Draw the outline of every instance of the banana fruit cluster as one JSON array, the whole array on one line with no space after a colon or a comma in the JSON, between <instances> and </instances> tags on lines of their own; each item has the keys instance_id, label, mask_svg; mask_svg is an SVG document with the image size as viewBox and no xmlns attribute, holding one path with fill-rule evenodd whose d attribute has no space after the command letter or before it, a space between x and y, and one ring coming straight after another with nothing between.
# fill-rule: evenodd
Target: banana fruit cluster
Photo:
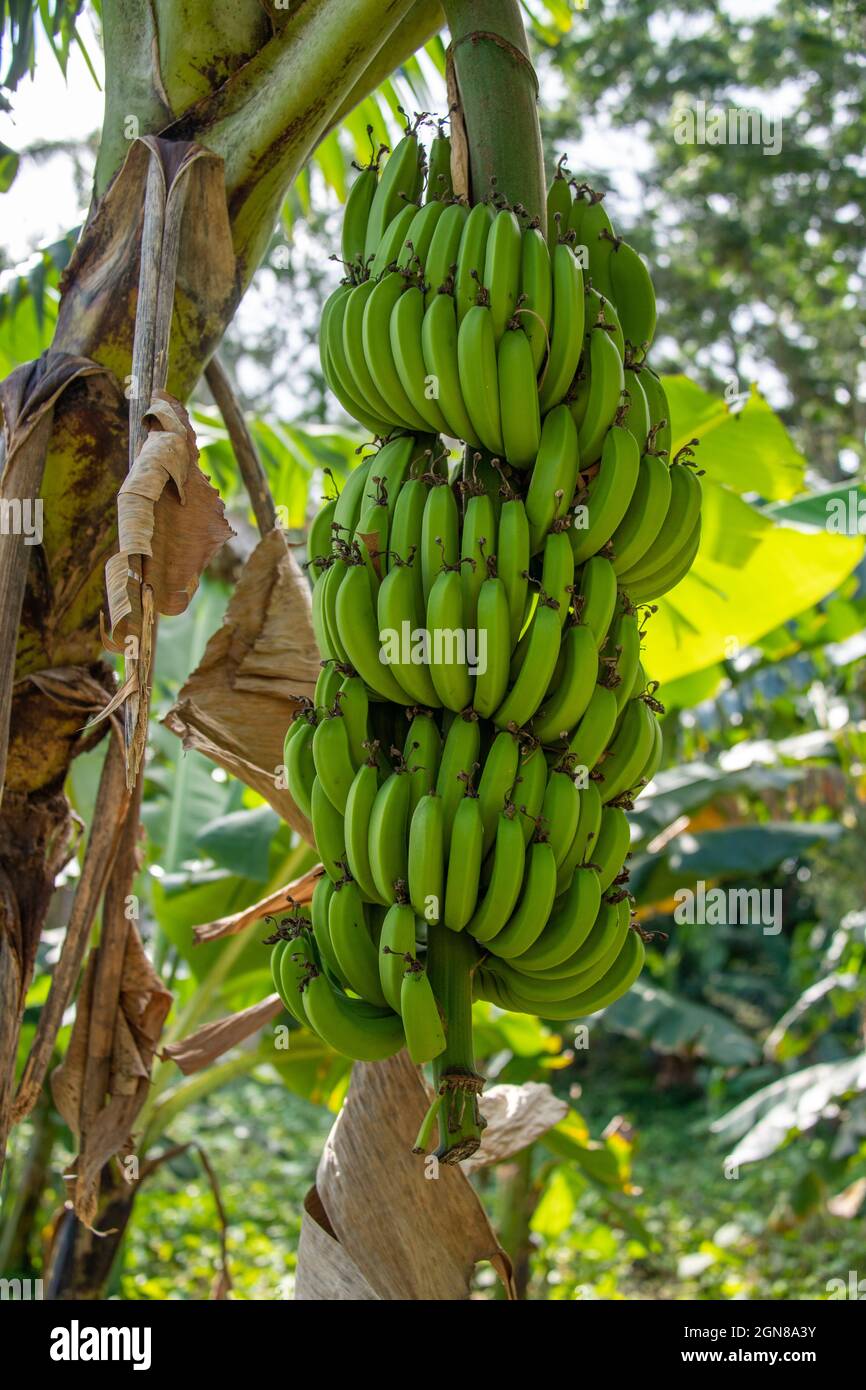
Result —
<instances>
[{"instance_id":1,"label":"banana fruit cluster","mask_svg":"<svg viewBox=\"0 0 866 1390\"><path fill-rule=\"evenodd\" d=\"M452 195L448 140L438 134L427 161L416 130L409 131L383 167L362 170L347 200L342 252L347 277L325 306L321 333L322 369L337 399L376 439L339 494L318 511L308 538L314 625L323 663L313 702L302 702L285 740L289 793L311 821L323 867L309 915L294 916L273 948L274 978L288 1009L334 1047L354 1059L377 1060L405 1046L418 1064L449 1055L451 1039L467 1027L432 986L430 961L458 936L466 944L467 998L552 1019L580 1018L605 1007L630 987L644 963L644 941L633 924L628 882L629 807L661 764L660 706L641 662L642 637L652 601L680 582L693 560L700 540L701 488L689 446L672 459L668 405L661 381L646 362L657 319L652 285L640 256L614 233L601 196L558 169L547 199L547 233L496 195L470 209ZM465 447L455 467L453 440Z\"/></svg>"},{"instance_id":2,"label":"banana fruit cluster","mask_svg":"<svg viewBox=\"0 0 866 1390\"><path fill-rule=\"evenodd\" d=\"M424 155L414 131L399 143L379 180L374 167L363 171L353 186L346 206L342 253L347 276L324 306L320 335L321 363L328 384L348 412L380 437L396 429L439 433L496 454L516 469L530 469L538 452L543 416L567 397L583 350L586 306L583 273L568 235L550 247L539 227L496 196L469 209L450 193L450 177L428 178L426 199L420 202ZM449 145L441 136L434 144Z\"/></svg>"}]
</instances>

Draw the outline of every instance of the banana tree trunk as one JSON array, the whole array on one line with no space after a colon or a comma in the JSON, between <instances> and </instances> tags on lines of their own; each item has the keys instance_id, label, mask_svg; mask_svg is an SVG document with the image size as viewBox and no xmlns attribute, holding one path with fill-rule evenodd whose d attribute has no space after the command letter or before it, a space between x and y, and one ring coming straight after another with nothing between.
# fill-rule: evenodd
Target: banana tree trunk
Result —
<instances>
[{"instance_id":1,"label":"banana tree trunk","mask_svg":"<svg viewBox=\"0 0 866 1390\"><path fill-rule=\"evenodd\" d=\"M127 395L139 389L130 377L146 162L142 137L160 136L168 173L192 152L202 168L197 198L185 212L171 341L168 389L182 400L189 395L222 336L266 248L286 189L327 131L442 24L436 0L357 0L348 25L343 0L306 0L289 11L255 0L220 3L216 24L211 0L190 0L180 12L173 0L159 0L143 9L137 0L116 0L105 6L106 110L90 214L62 283L55 342L26 380L18 377L2 398L8 459L36 418L44 446L24 485L43 500L46 523L42 547L20 547L17 537L0 536L0 604L8 620L0 628L0 754L8 747L0 837L0 1162L5 1154L21 1015L54 878L68 855L72 826L63 787L71 759L89 745L80 732L89 714L107 699L112 679L101 659L100 627L104 562L116 546L115 495L126 471L129 448ZM83 364L52 401L49 430L37 392L70 359Z\"/></svg>"}]
</instances>

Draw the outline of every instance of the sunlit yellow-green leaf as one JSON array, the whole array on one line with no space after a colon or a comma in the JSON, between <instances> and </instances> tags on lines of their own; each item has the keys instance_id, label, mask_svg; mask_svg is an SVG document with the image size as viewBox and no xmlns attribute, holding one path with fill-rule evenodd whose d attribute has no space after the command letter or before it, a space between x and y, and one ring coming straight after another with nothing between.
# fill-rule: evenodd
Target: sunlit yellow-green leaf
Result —
<instances>
[{"instance_id":1,"label":"sunlit yellow-green leaf","mask_svg":"<svg viewBox=\"0 0 866 1390\"><path fill-rule=\"evenodd\" d=\"M694 438L700 441L696 451L697 463L712 480L741 493L756 493L768 500L788 499L804 490L806 460L797 449L780 419L754 387L741 408L732 409L725 399L708 393L684 375L664 377L664 385L670 409L673 435L672 455Z\"/></svg>"},{"instance_id":2,"label":"sunlit yellow-green leaf","mask_svg":"<svg viewBox=\"0 0 866 1390\"><path fill-rule=\"evenodd\" d=\"M808 533L776 524L729 490L705 478L702 540L696 563L687 577L658 603L658 611L647 625L645 666L651 677L663 682L697 672L746 646L827 596L850 574L863 555L864 540L821 532Z\"/></svg>"}]
</instances>

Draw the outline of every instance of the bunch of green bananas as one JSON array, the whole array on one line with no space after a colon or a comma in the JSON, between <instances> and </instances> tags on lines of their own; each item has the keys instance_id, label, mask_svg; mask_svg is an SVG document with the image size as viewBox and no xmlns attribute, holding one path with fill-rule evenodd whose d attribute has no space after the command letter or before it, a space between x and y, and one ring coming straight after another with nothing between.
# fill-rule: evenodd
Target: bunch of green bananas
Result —
<instances>
[{"instance_id":1,"label":"bunch of green bananas","mask_svg":"<svg viewBox=\"0 0 866 1390\"><path fill-rule=\"evenodd\" d=\"M434 142L423 203L424 148L413 128L396 147L379 178L375 164L363 171L351 190L344 219L342 257L347 276L324 305L320 335L321 363L328 385L349 413L379 436L396 429L439 433L494 453L518 469L530 469L538 453L543 416L566 398L583 349L585 302L583 275L568 235L550 249L537 223L496 195L470 209L451 194L450 178L442 172L450 142L441 135Z\"/></svg>"},{"instance_id":2,"label":"bunch of green bananas","mask_svg":"<svg viewBox=\"0 0 866 1390\"><path fill-rule=\"evenodd\" d=\"M323 369L341 403L377 437L340 492L319 510L308 535L313 623L324 662L313 701L301 701L284 746L289 791L312 824L323 867L309 918L297 917L274 949L274 978L288 1008L346 1056L374 1061L406 1045L413 1060L447 1067L453 1037L465 1036L472 997L555 1020L581 1017L605 1007L631 986L644 961L644 940L633 924L628 882L629 807L661 763L660 706L641 662L641 643L650 603L684 577L700 542L701 487L689 446L672 459L669 413L662 383L645 361L656 323L652 287L642 260L615 234L597 193L558 170L548 196L548 237L500 199L468 209L451 195L448 141L440 133L431 145L426 201L418 207L427 164L414 128L379 172L375 165L360 173L348 200L342 242L348 278L326 305L322 326ZM458 938L467 988L445 999L434 964ZM466 445L456 465L441 437Z\"/></svg>"}]
</instances>

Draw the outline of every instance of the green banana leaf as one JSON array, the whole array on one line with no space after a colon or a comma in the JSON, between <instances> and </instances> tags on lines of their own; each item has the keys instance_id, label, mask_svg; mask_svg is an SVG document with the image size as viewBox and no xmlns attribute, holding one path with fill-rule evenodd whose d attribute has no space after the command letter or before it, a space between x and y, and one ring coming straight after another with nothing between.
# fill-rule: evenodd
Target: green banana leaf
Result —
<instances>
[{"instance_id":1,"label":"green banana leaf","mask_svg":"<svg viewBox=\"0 0 866 1390\"><path fill-rule=\"evenodd\" d=\"M796 1136L812 1129L826 1114L838 1114L838 1103L843 1099L866 1092L866 1052L840 1061L816 1064L784 1077L761 1089L712 1124L711 1131L727 1142L740 1140L727 1157L728 1164L751 1163L769 1157Z\"/></svg>"},{"instance_id":2,"label":"green banana leaf","mask_svg":"<svg viewBox=\"0 0 866 1390\"><path fill-rule=\"evenodd\" d=\"M761 1052L756 1042L729 1018L718 1010L676 996L654 984L638 979L628 993L606 1009L601 1016L604 1026L613 1031L647 1043L653 1050L664 1054L681 1053L694 1054L725 1067L754 1065L760 1060Z\"/></svg>"},{"instance_id":3,"label":"green banana leaf","mask_svg":"<svg viewBox=\"0 0 866 1390\"><path fill-rule=\"evenodd\" d=\"M707 470L708 475L736 493L758 495L769 501L791 498L805 487L806 459L796 448L780 419L754 386L742 407L734 411L724 399L711 394L684 375L664 376L663 382L671 413L672 455L695 438L701 442L696 454L698 467Z\"/></svg>"},{"instance_id":4,"label":"green banana leaf","mask_svg":"<svg viewBox=\"0 0 866 1390\"><path fill-rule=\"evenodd\" d=\"M765 514L776 520L788 521L819 530L827 529L828 520L845 522L844 534L852 536L861 535L866 527L866 485L853 479L849 483L836 485L787 502L775 503L764 508Z\"/></svg>"},{"instance_id":5,"label":"green banana leaf","mask_svg":"<svg viewBox=\"0 0 866 1390\"><path fill-rule=\"evenodd\" d=\"M628 887L642 906L669 901L676 892L701 880L747 879L753 882L788 859L797 858L818 842L835 840L842 832L842 827L835 823L768 823L740 826L694 834L687 832L675 838L659 853L634 859Z\"/></svg>"},{"instance_id":6,"label":"green banana leaf","mask_svg":"<svg viewBox=\"0 0 866 1390\"><path fill-rule=\"evenodd\" d=\"M769 791L782 791L803 778L802 769L770 767L757 762L730 771L703 761L670 767L657 775L650 786L642 794L630 816L630 822L638 842L657 833L682 815L691 815L712 800L739 793L757 795Z\"/></svg>"},{"instance_id":7,"label":"green banana leaf","mask_svg":"<svg viewBox=\"0 0 866 1390\"><path fill-rule=\"evenodd\" d=\"M703 534L695 565L687 577L661 600L647 627L644 664L651 677L665 683L717 664L832 593L858 564L863 555L864 539L821 532L808 532L779 524L708 475L703 480ZM742 427L743 450L752 450L747 420Z\"/></svg>"},{"instance_id":8,"label":"green banana leaf","mask_svg":"<svg viewBox=\"0 0 866 1390\"><path fill-rule=\"evenodd\" d=\"M203 853L231 872L262 883L269 877L271 843L283 824L270 806L264 805L253 808L234 811L219 816L202 826L195 838Z\"/></svg>"}]
</instances>

